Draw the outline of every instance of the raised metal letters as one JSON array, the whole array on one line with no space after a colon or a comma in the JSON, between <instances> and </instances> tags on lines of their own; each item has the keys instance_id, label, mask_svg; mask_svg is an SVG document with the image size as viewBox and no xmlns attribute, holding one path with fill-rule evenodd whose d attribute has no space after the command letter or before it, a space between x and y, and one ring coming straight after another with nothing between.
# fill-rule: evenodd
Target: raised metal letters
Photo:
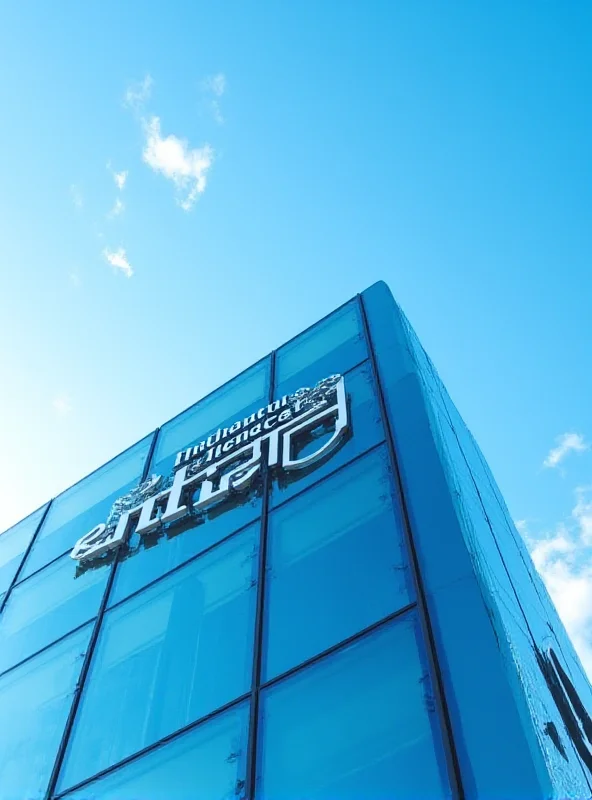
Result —
<instances>
[{"instance_id":1,"label":"raised metal letters","mask_svg":"<svg viewBox=\"0 0 592 800\"><path fill-rule=\"evenodd\" d=\"M302 389L271 404L228 428L220 429L199 445L190 447L178 453L173 474L167 478L155 475L115 502L107 522L99 525L76 542L70 557L81 562L95 558L127 541L133 523L137 520L136 533L144 534L181 520L192 513L203 513L234 494L248 490L260 470L265 456L269 468L292 473L312 467L331 454L342 442L349 429L347 401L343 376L336 375L319 382L313 389ZM299 458L297 450L298 441L307 435L312 442L318 430L325 431L329 425L334 426L331 435L317 450Z\"/></svg>"}]
</instances>

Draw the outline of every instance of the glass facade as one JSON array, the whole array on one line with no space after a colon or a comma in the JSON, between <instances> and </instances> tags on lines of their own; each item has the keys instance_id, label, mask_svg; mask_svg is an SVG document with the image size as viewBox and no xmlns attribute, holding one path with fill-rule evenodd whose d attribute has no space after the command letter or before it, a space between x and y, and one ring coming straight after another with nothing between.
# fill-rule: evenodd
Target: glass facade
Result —
<instances>
[{"instance_id":1,"label":"glass facade","mask_svg":"<svg viewBox=\"0 0 592 800\"><path fill-rule=\"evenodd\" d=\"M574 719L589 704L589 689L553 609L510 522L487 467L387 288L379 284L356 297L0 536L0 800L195 800L400 800L455 797L528 798L557 796L568 784L577 791L592 783L583 749L588 741L570 730L560 688L569 681ZM526 654L524 608L553 625L563 665L559 673L541 635ZM485 528L484 517L495 520L496 533ZM553 774L562 749L561 777Z\"/></svg>"}]
</instances>

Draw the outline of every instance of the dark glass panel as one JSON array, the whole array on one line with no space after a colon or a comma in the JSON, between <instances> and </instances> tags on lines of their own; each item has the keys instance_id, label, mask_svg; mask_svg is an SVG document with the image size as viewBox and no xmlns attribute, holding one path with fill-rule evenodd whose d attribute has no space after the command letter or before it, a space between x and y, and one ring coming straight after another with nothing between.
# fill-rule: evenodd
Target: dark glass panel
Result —
<instances>
[{"instance_id":1,"label":"dark glass panel","mask_svg":"<svg viewBox=\"0 0 592 800\"><path fill-rule=\"evenodd\" d=\"M257 797L262 800L419 800L450 797L450 790L444 781L440 748L434 742L429 708L430 686L418 653L414 616L408 615L265 690L263 694Z\"/></svg>"},{"instance_id":2,"label":"dark glass panel","mask_svg":"<svg viewBox=\"0 0 592 800\"><path fill-rule=\"evenodd\" d=\"M306 470L295 470L289 474L281 473L274 481L270 505L275 506L334 471L366 450L383 440L384 436L379 407L377 402L374 383L370 365L366 362L345 376L345 391L348 398L350 435L336 451L318 465L310 467ZM298 458L302 458L313 453L322 447L324 441L331 436L333 430L329 429L311 437L306 435L300 441L296 438L297 449L293 455Z\"/></svg>"},{"instance_id":3,"label":"dark glass panel","mask_svg":"<svg viewBox=\"0 0 592 800\"><path fill-rule=\"evenodd\" d=\"M73 697L92 627L88 626L0 678L0 797L4 800L42 800L45 794Z\"/></svg>"},{"instance_id":4,"label":"dark glass panel","mask_svg":"<svg viewBox=\"0 0 592 800\"><path fill-rule=\"evenodd\" d=\"M257 528L247 530L113 609L106 614L78 712L60 780L60 788L65 789L239 697L250 689L257 560Z\"/></svg>"},{"instance_id":5,"label":"dark glass panel","mask_svg":"<svg viewBox=\"0 0 592 800\"><path fill-rule=\"evenodd\" d=\"M23 520L0 535L0 593L5 592L9 587L20 565L24 553L34 535L45 510L45 505Z\"/></svg>"},{"instance_id":6,"label":"dark glass panel","mask_svg":"<svg viewBox=\"0 0 592 800\"><path fill-rule=\"evenodd\" d=\"M278 350L276 356L276 389L275 396L279 397L302 387L312 387L317 381L337 373L343 374L367 358L367 350L357 301L354 300L290 342Z\"/></svg>"},{"instance_id":7,"label":"dark glass panel","mask_svg":"<svg viewBox=\"0 0 592 800\"><path fill-rule=\"evenodd\" d=\"M400 519L393 506L386 451L380 449L358 460L271 514L268 544L268 575L266 589L264 679L268 680L356 633L410 603L412 594L408 586L407 563Z\"/></svg>"},{"instance_id":8,"label":"dark glass panel","mask_svg":"<svg viewBox=\"0 0 592 800\"><path fill-rule=\"evenodd\" d=\"M248 720L248 706L240 705L222 714L100 779L66 795L67 800L199 800L227 800L239 795L245 779L246 735Z\"/></svg>"},{"instance_id":9,"label":"dark glass panel","mask_svg":"<svg viewBox=\"0 0 592 800\"><path fill-rule=\"evenodd\" d=\"M153 438L153 433L57 497L53 502L46 518L26 561L21 577L25 577L72 548L76 541L98 524L106 521L114 501L139 483L143 472L145 462Z\"/></svg>"},{"instance_id":10,"label":"dark glass panel","mask_svg":"<svg viewBox=\"0 0 592 800\"><path fill-rule=\"evenodd\" d=\"M68 554L14 587L0 618L0 673L89 620L97 614L110 568L103 566L97 570L82 572Z\"/></svg>"}]
</instances>

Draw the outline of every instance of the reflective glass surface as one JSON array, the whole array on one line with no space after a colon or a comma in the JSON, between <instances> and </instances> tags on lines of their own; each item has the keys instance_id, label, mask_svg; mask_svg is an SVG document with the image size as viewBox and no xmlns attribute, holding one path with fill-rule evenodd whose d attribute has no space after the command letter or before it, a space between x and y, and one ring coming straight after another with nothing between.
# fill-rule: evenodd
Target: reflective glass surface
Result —
<instances>
[{"instance_id":1,"label":"reflective glass surface","mask_svg":"<svg viewBox=\"0 0 592 800\"><path fill-rule=\"evenodd\" d=\"M109 599L110 605L114 604L206 549L235 531L258 518L261 511L261 494L252 492L250 496L236 495L199 521L193 519L192 523L178 523L173 525L164 533L155 532L148 535L133 535L117 569L114 585Z\"/></svg>"},{"instance_id":2,"label":"reflective glass surface","mask_svg":"<svg viewBox=\"0 0 592 800\"><path fill-rule=\"evenodd\" d=\"M21 559L35 532L45 509L45 505L23 520L0 535L0 593L5 592L9 587L20 565Z\"/></svg>"},{"instance_id":3,"label":"reflective glass surface","mask_svg":"<svg viewBox=\"0 0 592 800\"><path fill-rule=\"evenodd\" d=\"M67 554L39 572L15 586L0 617L0 673L89 620L97 614L110 568L104 566L95 570L83 572Z\"/></svg>"},{"instance_id":4,"label":"reflective glass surface","mask_svg":"<svg viewBox=\"0 0 592 800\"><path fill-rule=\"evenodd\" d=\"M269 524L265 616L264 680L268 680L356 633L410 602L405 550L399 519L393 508L386 452L380 449L358 460L331 477L322 485L314 487L272 513Z\"/></svg>"},{"instance_id":5,"label":"reflective glass surface","mask_svg":"<svg viewBox=\"0 0 592 800\"><path fill-rule=\"evenodd\" d=\"M66 721L91 631L88 626L0 678L0 797L4 800L40 800L44 797Z\"/></svg>"},{"instance_id":6,"label":"reflective glass surface","mask_svg":"<svg viewBox=\"0 0 592 800\"><path fill-rule=\"evenodd\" d=\"M61 790L71 786L244 694L250 687L252 663L253 617L256 597L257 541L258 529L247 530L106 613L78 712L59 784Z\"/></svg>"},{"instance_id":7,"label":"reflective glass surface","mask_svg":"<svg viewBox=\"0 0 592 800\"><path fill-rule=\"evenodd\" d=\"M21 577L25 577L72 548L75 542L96 525L106 521L114 501L137 485L140 481L153 436L152 434L63 493L54 500L46 518L26 561Z\"/></svg>"},{"instance_id":8,"label":"reflective glass surface","mask_svg":"<svg viewBox=\"0 0 592 800\"><path fill-rule=\"evenodd\" d=\"M333 374L344 373L367 358L367 350L357 301L354 300L277 351L276 358L276 391L273 396L279 397L302 387L312 387L316 382Z\"/></svg>"},{"instance_id":9,"label":"reflective glass surface","mask_svg":"<svg viewBox=\"0 0 592 800\"><path fill-rule=\"evenodd\" d=\"M66 795L69 800L202 800L229 800L240 795L240 791L245 779L246 742L248 718L248 706L240 705L214 718L102 778Z\"/></svg>"},{"instance_id":10,"label":"reflective glass surface","mask_svg":"<svg viewBox=\"0 0 592 800\"><path fill-rule=\"evenodd\" d=\"M160 431L154 456L152 472L165 475L171 472L177 452L205 440L219 428L227 427L256 411L268 403L269 387L269 359L267 358L252 367L163 426Z\"/></svg>"},{"instance_id":11,"label":"reflective glass surface","mask_svg":"<svg viewBox=\"0 0 592 800\"><path fill-rule=\"evenodd\" d=\"M430 694L428 679L418 654L414 616L408 615L263 691L257 798L269 800L428 800L450 796L441 771L442 761L436 751L426 699Z\"/></svg>"},{"instance_id":12,"label":"reflective glass surface","mask_svg":"<svg viewBox=\"0 0 592 800\"><path fill-rule=\"evenodd\" d=\"M366 362L345 375L345 389L348 400L351 435L330 457L306 471L296 470L291 473L282 475L274 480L270 505L275 506L334 471L366 450L383 440L384 436L379 407L376 399L374 383L370 365ZM331 435L333 431L328 431L319 436L302 438L301 446L294 451L294 457L302 458L318 450L326 439Z\"/></svg>"}]
</instances>

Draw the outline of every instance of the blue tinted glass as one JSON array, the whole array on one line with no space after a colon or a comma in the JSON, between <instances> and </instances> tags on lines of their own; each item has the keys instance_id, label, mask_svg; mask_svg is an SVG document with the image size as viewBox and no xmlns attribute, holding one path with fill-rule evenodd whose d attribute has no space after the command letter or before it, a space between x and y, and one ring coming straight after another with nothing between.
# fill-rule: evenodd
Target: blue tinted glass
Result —
<instances>
[{"instance_id":1,"label":"blue tinted glass","mask_svg":"<svg viewBox=\"0 0 592 800\"><path fill-rule=\"evenodd\" d=\"M43 800L71 704L91 630L88 626L0 678L0 797L4 800Z\"/></svg>"},{"instance_id":2,"label":"blue tinted glass","mask_svg":"<svg viewBox=\"0 0 592 800\"><path fill-rule=\"evenodd\" d=\"M352 302L278 350L276 356L276 397L305 386L311 387L318 381L333 374L346 372L366 358L367 353L357 300Z\"/></svg>"},{"instance_id":3,"label":"blue tinted glass","mask_svg":"<svg viewBox=\"0 0 592 800\"><path fill-rule=\"evenodd\" d=\"M399 519L393 508L386 454L382 449L366 456L277 510L270 517L265 635L264 680L269 679L356 633L410 602L405 550Z\"/></svg>"},{"instance_id":4,"label":"blue tinted glass","mask_svg":"<svg viewBox=\"0 0 592 800\"><path fill-rule=\"evenodd\" d=\"M159 435L153 462L154 466L152 471L161 474L167 474L172 470L177 452L206 439L210 435L216 433L217 429L227 427L268 403L269 387L269 358L257 364L162 427Z\"/></svg>"},{"instance_id":5,"label":"blue tinted glass","mask_svg":"<svg viewBox=\"0 0 592 800\"><path fill-rule=\"evenodd\" d=\"M317 481L384 439L379 407L376 398L374 383L369 363L367 362L345 376L345 390L349 400L349 421L351 429L351 437L319 466L310 468L306 471L296 470L289 473L282 473L274 482L271 499L272 507ZM303 438L302 445L293 455L299 458L309 455L321 447L324 441L333 432L329 431L319 437Z\"/></svg>"},{"instance_id":6,"label":"blue tinted glass","mask_svg":"<svg viewBox=\"0 0 592 800\"><path fill-rule=\"evenodd\" d=\"M152 439L152 434L89 476L66 491L54 500L28 557L21 577L25 577L60 555L71 549L76 541L98 524L106 521L114 501L139 483Z\"/></svg>"},{"instance_id":7,"label":"blue tinted glass","mask_svg":"<svg viewBox=\"0 0 592 800\"><path fill-rule=\"evenodd\" d=\"M246 734L248 719L248 706L241 705L226 712L159 748L92 783L65 796L70 800L202 800L228 800L240 795L240 791L245 779Z\"/></svg>"},{"instance_id":8,"label":"blue tinted glass","mask_svg":"<svg viewBox=\"0 0 592 800\"><path fill-rule=\"evenodd\" d=\"M8 589L19 567L23 555L33 536L42 517L45 506L0 535L0 593Z\"/></svg>"},{"instance_id":9,"label":"blue tinted glass","mask_svg":"<svg viewBox=\"0 0 592 800\"><path fill-rule=\"evenodd\" d=\"M165 533L156 532L146 535L133 534L118 567L114 584L109 603L113 605L185 561L201 552L245 525L255 520L260 516L261 508L260 494L251 494L250 499L234 495L231 502L223 504L211 514L197 522L193 519L192 523L172 525Z\"/></svg>"},{"instance_id":10,"label":"blue tinted glass","mask_svg":"<svg viewBox=\"0 0 592 800\"><path fill-rule=\"evenodd\" d=\"M96 570L83 572L67 554L14 588L0 617L0 672L17 663L95 616L102 598L109 569L106 565Z\"/></svg>"},{"instance_id":11,"label":"blue tinted glass","mask_svg":"<svg viewBox=\"0 0 592 800\"><path fill-rule=\"evenodd\" d=\"M430 693L428 678L418 655L414 616L407 616L263 691L258 798L268 800L408 800L414 798L425 800L451 796L441 772L441 761L437 756L426 699Z\"/></svg>"},{"instance_id":12,"label":"blue tinted glass","mask_svg":"<svg viewBox=\"0 0 592 800\"><path fill-rule=\"evenodd\" d=\"M240 696L249 689L252 663L253 614L256 596L256 530L249 529L110 611L106 614L78 713L60 781L60 788L71 786Z\"/></svg>"}]
</instances>

